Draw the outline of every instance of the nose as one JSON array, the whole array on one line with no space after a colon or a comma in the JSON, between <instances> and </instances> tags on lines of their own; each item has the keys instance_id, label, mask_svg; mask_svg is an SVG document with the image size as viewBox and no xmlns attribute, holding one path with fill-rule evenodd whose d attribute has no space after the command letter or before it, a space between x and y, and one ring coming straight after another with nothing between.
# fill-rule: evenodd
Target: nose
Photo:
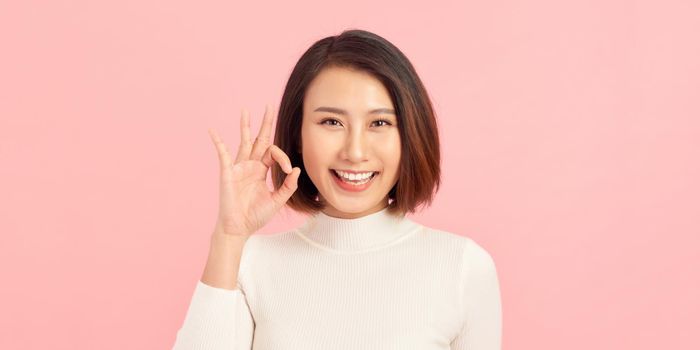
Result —
<instances>
[{"instance_id":1,"label":"nose","mask_svg":"<svg viewBox=\"0 0 700 350\"><path fill-rule=\"evenodd\" d=\"M345 158L349 161L354 163L358 163L367 160L368 152L367 148L369 140L368 141L367 136L363 130L357 128L351 131L346 140L344 151L345 153Z\"/></svg>"}]
</instances>

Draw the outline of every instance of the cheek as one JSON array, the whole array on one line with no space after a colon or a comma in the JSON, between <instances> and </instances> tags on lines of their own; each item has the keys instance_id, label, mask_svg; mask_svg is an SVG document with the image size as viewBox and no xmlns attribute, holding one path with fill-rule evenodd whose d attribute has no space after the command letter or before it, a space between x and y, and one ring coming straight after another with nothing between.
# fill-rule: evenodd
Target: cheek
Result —
<instances>
[{"instance_id":1,"label":"cheek","mask_svg":"<svg viewBox=\"0 0 700 350\"><path fill-rule=\"evenodd\" d=\"M401 155L401 143L398 134L384 142L380 148L381 152L381 157L385 166L387 171L397 171L400 163Z\"/></svg>"},{"instance_id":2,"label":"cheek","mask_svg":"<svg viewBox=\"0 0 700 350\"><path fill-rule=\"evenodd\" d=\"M326 168L330 166L329 162L333 160L331 149L333 148L328 146L330 141L316 135L306 135L309 137L303 138L302 156L308 172L316 174L320 172L325 172Z\"/></svg>"}]
</instances>

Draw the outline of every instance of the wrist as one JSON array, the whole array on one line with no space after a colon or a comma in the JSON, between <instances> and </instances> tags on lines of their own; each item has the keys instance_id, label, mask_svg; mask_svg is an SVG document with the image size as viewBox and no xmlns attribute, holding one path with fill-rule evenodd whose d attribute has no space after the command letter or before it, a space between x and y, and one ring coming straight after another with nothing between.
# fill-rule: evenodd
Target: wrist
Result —
<instances>
[{"instance_id":1,"label":"wrist","mask_svg":"<svg viewBox=\"0 0 700 350\"><path fill-rule=\"evenodd\" d=\"M232 244L236 245L246 242L250 235L244 234L235 234L227 233L221 230L214 230L210 236L210 240L212 244L224 244L228 245Z\"/></svg>"},{"instance_id":2,"label":"wrist","mask_svg":"<svg viewBox=\"0 0 700 350\"><path fill-rule=\"evenodd\" d=\"M249 236L250 234L245 231L245 230L233 227L227 227L219 222L217 221L214 228L213 233L213 234L217 234L235 236Z\"/></svg>"}]
</instances>

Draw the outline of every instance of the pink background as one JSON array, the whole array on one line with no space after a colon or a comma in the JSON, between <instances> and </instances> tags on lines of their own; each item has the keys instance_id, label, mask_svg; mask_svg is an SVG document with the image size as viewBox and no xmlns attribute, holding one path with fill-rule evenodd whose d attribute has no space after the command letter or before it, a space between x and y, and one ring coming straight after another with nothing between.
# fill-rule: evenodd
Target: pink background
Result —
<instances>
[{"instance_id":1,"label":"pink background","mask_svg":"<svg viewBox=\"0 0 700 350\"><path fill-rule=\"evenodd\" d=\"M433 206L412 218L423 224L472 237L493 255L499 272L504 307L503 349L699 349L700 277L700 8L695 1L511 1L420 3L357 1L335 5L323 0L281 4L221 1L23 1L0 2L0 334L1 349L170 349L206 260L209 236L217 213L218 162L206 128L215 127L232 149L237 147L239 110L245 106L253 112L253 130L257 133L265 102L278 104L289 73L302 52L318 39L355 27L374 31L395 43L412 61L430 92L438 113L444 156L444 183ZM284 211L259 234L295 228L305 217Z\"/></svg>"}]
</instances>

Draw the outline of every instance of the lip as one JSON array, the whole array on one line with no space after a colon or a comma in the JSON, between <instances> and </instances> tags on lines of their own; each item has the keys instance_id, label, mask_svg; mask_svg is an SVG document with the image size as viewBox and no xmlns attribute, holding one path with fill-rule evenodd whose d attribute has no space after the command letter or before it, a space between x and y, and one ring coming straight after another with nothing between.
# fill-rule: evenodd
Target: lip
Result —
<instances>
[{"instance_id":1,"label":"lip","mask_svg":"<svg viewBox=\"0 0 700 350\"><path fill-rule=\"evenodd\" d=\"M343 190L349 192L361 192L369 188L380 174L379 172L374 172L376 173L371 179L371 180L364 184L358 186L347 183L343 181L336 175L334 170L332 168L330 171L332 177L335 184Z\"/></svg>"},{"instance_id":2,"label":"lip","mask_svg":"<svg viewBox=\"0 0 700 350\"><path fill-rule=\"evenodd\" d=\"M367 170L361 171L357 171L342 169L333 169L331 170L336 170L348 173L356 174L360 174L369 172L373 172L377 173L379 171Z\"/></svg>"}]
</instances>

